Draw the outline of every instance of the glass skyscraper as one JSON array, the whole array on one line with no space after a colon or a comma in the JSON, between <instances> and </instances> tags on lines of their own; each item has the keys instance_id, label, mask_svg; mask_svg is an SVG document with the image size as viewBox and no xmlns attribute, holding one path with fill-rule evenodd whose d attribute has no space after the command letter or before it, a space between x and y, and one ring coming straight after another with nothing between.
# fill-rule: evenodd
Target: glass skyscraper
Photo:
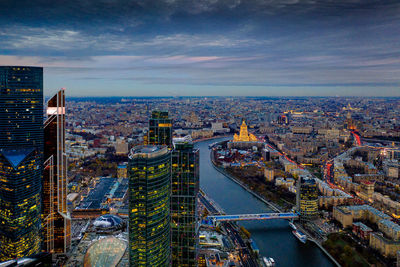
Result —
<instances>
[{"instance_id":1,"label":"glass skyscraper","mask_svg":"<svg viewBox=\"0 0 400 267\"><path fill-rule=\"evenodd\" d=\"M300 219L303 221L307 221L312 220L318 217L318 190L317 185L315 179L308 177L300 176L298 180L297 189L297 195L298 209L300 213Z\"/></svg>"},{"instance_id":2,"label":"glass skyscraper","mask_svg":"<svg viewBox=\"0 0 400 267\"><path fill-rule=\"evenodd\" d=\"M67 175L65 147L65 91L61 90L47 102L46 112L47 118L44 124L44 157L45 161L44 166L43 193L43 227L44 249L49 252L56 253L66 253L70 245L70 233L71 223L67 209Z\"/></svg>"},{"instance_id":3,"label":"glass skyscraper","mask_svg":"<svg viewBox=\"0 0 400 267\"><path fill-rule=\"evenodd\" d=\"M166 146L138 146L132 149L129 155L128 171L129 181L129 232L130 266L169 266L171 257L170 240L170 197L171 167L171 154Z\"/></svg>"},{"instance_id":4,"label":"glass skyscraper","mask_svg":"<svg viewBox=\"0 0 400 267\"><path fill-rule=\"evenodd\" d=\"M197 256L198 234L196 230L198 221L197 210L197 197L199 190L199 150L194 148L193 144L189 138L173 139L174 149L172 152L172 165L171 188L171 233L172 262L172 266L197 266Z\"/></svg>"},{"instance_id":5,"label":"glass skyscraper","mask_svg":"<svg viewBox=\"0 0 400 267\"><path fill-rule=\"evenodd\" d=\"M168 112L164 111L153 111L149 123L148 144L153 145L165 145L171 148L172 146L172 120L168 117Z\"/></svg>"},{"instance_id":6,"label":"glass skyscraper","mask_svg":"<svg viewBox=\"0 0 400 267\"><path fill-rule=\"evenodd\" d=\"M41 252L41 194L43 166L43 69L38 67L4 66L0 68L0 261L29 256Z\"/></svg>"}]
</instances>

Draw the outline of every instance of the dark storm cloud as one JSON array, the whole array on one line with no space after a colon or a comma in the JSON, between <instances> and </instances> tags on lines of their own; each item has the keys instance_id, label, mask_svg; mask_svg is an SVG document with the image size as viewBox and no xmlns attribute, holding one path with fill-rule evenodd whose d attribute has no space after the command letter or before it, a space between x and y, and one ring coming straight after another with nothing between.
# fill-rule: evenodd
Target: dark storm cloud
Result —
<instances>
[{"instance_id":1,"label":"dark storm cloud","mask_svg":"<svg viewBox=\"0 0 400 267\"><path fill-rule=\"evenodd\" d=\"M357 0L159 0L146 1L106 0L57 1L43 0L30 1L1 0L0 5L0 64L21 64L44 65L51 80L63 75L63 79L93 81L94 86L96 80L125 81L126 86L138 86L142 84L175 84L232 86L309 86L318 95L318 87L353 86L385 87L400 85L400 5L399 1Z\"/></svg>"}]
</instances>

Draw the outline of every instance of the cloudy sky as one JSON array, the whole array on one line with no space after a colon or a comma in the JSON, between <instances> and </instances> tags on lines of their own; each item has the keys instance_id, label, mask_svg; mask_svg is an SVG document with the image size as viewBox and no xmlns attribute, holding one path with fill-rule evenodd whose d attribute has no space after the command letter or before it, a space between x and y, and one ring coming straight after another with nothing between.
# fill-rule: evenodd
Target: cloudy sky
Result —
<instances>
[{"instance_id":1,"label":"cloudy sky","mask_svg":"<svg viewBox=\"0 0 400 267\"><path fill-rule=\"evenodd\" d=\"M47 95L55 92L57 88L66 87L70 96L148 96L165 95L176 96L199 95L305 96L346 95L400 96L400 2L395 0L132 0L0 0L0 65L37 65L45 67L45 91Z\"/></svg>"}]
</instances>

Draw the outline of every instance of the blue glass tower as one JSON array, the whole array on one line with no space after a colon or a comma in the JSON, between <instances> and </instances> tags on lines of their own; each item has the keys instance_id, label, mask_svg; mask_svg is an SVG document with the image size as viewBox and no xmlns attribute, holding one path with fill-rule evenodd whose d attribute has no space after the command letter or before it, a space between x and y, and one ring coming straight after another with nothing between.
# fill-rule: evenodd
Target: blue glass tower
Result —
<instances>
[{"instance_id":1,"label":"blue glass tower","mask_svg":"<svg viewBox=\"0 0 400 267\"><path fill-rule=\"evenodd\" d=\"M40 252L41 246L41 191L43 168L43 69L39 67L0 66L0 261L29 256Z\"/></svg>"}]
</instances>

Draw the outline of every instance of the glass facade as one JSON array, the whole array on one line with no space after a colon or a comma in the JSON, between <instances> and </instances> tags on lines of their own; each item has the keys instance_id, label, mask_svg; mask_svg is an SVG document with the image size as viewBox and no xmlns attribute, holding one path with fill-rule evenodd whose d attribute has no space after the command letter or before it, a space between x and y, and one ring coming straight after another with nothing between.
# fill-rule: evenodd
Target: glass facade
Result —
<instances>
[{"instance_id":1,"label":"glass facade","mask_svg":"<svg viewBox=\"0 0 400 267\"><path fill-rule=\"evenodd\" d=\"M4 66L0 68L0 227L0 262L16 258L26 257L41 252L41 192L43 168L43 69L38 67Z\"/></svg>"},{"instance_id":2,"label":"glass facade","mask_svg":"<svg viewBox=\"0 0 400 267\"><path fill-rule=\"evenodd\" d=\"M171 189L171 230L172 266L197 266L197 256L198 234L196 230L196 226L198 221L197 212L197 197L199 190L199 150L194 148L191 141L174 142L174 149L172 152L172 166Z\"/></svg>"},{"instance_id":3,"label":"glass facade","mask_svg":"<svg viewBox=\"0 0 400 267\"><path fill-rule=\"evenodd\" d=\"M44 248L47 251L57 253L66 253L70 245L70 232L71 222L68 215L66 199L67 197L67 182L65 144L65 90L61 90L48 101L46 110L47 118L44 124L44 159L45 157L43 184L43 226Z\"/></svg>"},{"instance_id":4,"label":"glass facade","mask_svg":"<svg viewBox=\"0 0 400 267\"><path fill-rule=\"evenodd\" d=\"M90 267L103 266L110 267L117 266L124 254L127 247L126 243L123 241L114 237L108 237L99 240L90 245L84 258L84 267Z\"/></svg>"},{"instance_id":5,"label":"glass facade","mask_svg":"<svg viewBox=\"0 0 400 267\"><path fill-rule=\"evenodd\" d=\"M313 178L301 177L300 178L299 198L300 218L302 220L312 220L318 217L318 190L316 182Z\"/></svg>"},{"instance_id":6,"label":"glass facade","mask_svg":"<svg viewBox=\"0 0 400 267\"><path fill-rule=\"evenodd\" d=\"M172 120L168 117L168 112L164 111L153 111L149 122L148 145L165 145L171 148L172 146Z\"/></svg>"},{"instance_id":7,"label":"glass facade","mask_svg":"<svg viewBox=\"0 0 400 267\"><path fill-rule=\"evenodd\" d=\"M170 266L170 193L171 171L171 155L166 146L139 146L132 149L129 155L128 171L129 181L129 238L130 260L130 266Z\"/></svg>"}]
</instances>

